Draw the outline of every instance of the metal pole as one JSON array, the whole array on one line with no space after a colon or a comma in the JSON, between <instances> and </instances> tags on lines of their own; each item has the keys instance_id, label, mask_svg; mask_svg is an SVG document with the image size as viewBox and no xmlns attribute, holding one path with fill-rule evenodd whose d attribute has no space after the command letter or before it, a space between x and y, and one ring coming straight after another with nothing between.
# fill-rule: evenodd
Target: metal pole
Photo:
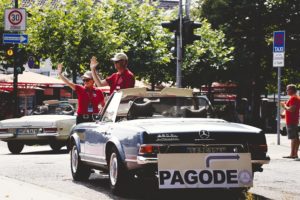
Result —
<instances>
[{"instance_id":1,"label":"metal pole","mask_svg":"<svg viewBox=\"0 0 300 200\"><path fill-rule=\"evenodd\" d=\"M13 100L12 98L13 104L12 103L13 107L13 115L14 117L18 117L18 109L19 111L18 106L18 76L16 62L16 56L17 56L16 54L18 49L18 45L16 43L14 46L14 59L13 66L14 70L13 85ZM18 8L18 0L15 0L15 8Z\"/></svg>"},{"instance_id":2,"label":"metal pole","mask_svg":"<svg viewBox=\"0 0 300 200\"><path fill-rule=\"evenodd\" d=\"M280 145L280 118L281 120L280 111L280 106L281 108L280 102L281 96L280 98L281 92L281 67L278 67L278 96L277 100L278 98L277 107L277 145Z\"/></svg>"},{"instance_id":3,"label":"metal pole","mask_svg":"<svg viewBox=\"0 0 300 200\"><path fill-rule=\"evenodd\" d=\"M180 0L179 3L179 9L178 13L179 23L179 34L177 38L177 54L176 71L176 86L177 88L181 88L182 86L181 78L182 78L181 68L182 62L182 0Z\"/></svg>"},{"instance_id":4,"label":"metal pole","mask_svg":"<svg viewBox=\"0 0 300 200\"><path fill-rule=\"evenodd\" d=\"M185 8L186 14L186 18L189 19L190 17L190 8L191 0L186 0Z\"/></svg>"}]
</instances>

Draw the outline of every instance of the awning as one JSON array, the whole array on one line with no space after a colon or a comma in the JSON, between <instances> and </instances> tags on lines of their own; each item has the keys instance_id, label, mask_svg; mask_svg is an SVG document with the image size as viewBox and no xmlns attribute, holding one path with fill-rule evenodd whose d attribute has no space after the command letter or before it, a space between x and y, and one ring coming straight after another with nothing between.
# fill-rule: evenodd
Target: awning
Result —
<instances>
[{"instance_id":1,"label":"awning","mask_svg":"<svg viewBox=\"0 0 300 200\"><path fill-rule=\"evenodd\" d=\"M18 88L21 87L21 88L34 87L64 87L65 83L61 80L56 78L51 77L36 73L32 72L23 72L23 74L19 74L18 77ZM7 74L0 74L0 89L5 88L7 88L7 84L13 85L13 74L5 75Z\"/></svg>"}]
</instances>

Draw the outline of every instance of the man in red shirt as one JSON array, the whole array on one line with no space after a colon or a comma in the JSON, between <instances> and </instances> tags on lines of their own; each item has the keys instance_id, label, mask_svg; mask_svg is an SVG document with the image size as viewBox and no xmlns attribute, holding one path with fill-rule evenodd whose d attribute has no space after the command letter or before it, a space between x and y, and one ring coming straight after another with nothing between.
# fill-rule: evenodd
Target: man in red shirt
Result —
<instances>
[{"instance_id":1,"label":"man in red shirt","mask_svg":"<svg viewBox=\"0 0 300 200\"><path fill-rule=\"evenodd\" d=\"M90 66L94 80L97 86L99 87L106 86L110 86L110 94L111 94L116 90L128 88L133 88L135 84L135 80L134 75L128 68L128 58L126 54L122 53L118 53L111 59L114 63L115 68L117 72L112 74L112 75L103 80L101 80L97 74L96 69L96 67L98 64L96 57L92 57L91 61Z\"/></svg>"},{"instance_id":2,"label":"man in red shirt","mask_svg":"<svg viewBox=\"0 0 300 200\"><path fill-rule=\"evenodd\" d=\"M101 89L94 87L94 81L92 75L93 74L89 71L85 72L82 78L84 85L84 86L72 83L62 74L62 68L63 68L62 64L57 65L59 77L70 87L70 88L76 92L78 99L78 105L76 123L77 124L84 122L89 122L93 121L93 115L99 114L99 110L98 106L100 103L103 108L105 103L104 99L104 96L101 90Z\"/></svg>"},{"instance_id":3,"label":"man in red shirt","mask_svg":"<svg viewBox=\"0 0 300 200\"><path fill-rule=\"evenodd\" d=\"M281 105L285 111L286 125L287 130L288 138L291 139L291 152L289 156L285 156L284 158L298 158L298 151L300 142L299 137L298 131L299 117L300 102L299 98L296 93L297 93L297 90L295 85L291 84L287 86L287 93L290 97L288 101L286 103L282 102Z\"/></svg>"}]
</instances>

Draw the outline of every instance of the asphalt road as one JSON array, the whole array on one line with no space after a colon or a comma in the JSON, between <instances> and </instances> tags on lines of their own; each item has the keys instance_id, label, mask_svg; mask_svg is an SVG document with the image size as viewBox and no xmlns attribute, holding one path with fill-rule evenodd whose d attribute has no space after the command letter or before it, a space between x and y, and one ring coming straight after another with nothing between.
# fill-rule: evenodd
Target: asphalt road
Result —
<instances>
[{"instance_id":1,"label":"asphalt road","mask_svg":"<svg viewBox=\"0 0 300 200\"><path fill-rule=\"evenodd\" d=\"M69 161L69 154L64 150L57 154L53 154L49 146L26 146L20 155L14 155L10 154L4 142L0 142L0 200L11 200L16 199L29 200L41 199L76 200L115 199L215 199L222 199L226 200L237 199L261 200L270 199L280 199L289 200L300 199L300 161L289 160L280 158L288 153L289 149L289 144L286 138L282 138L282 145L276 145L276 135L267 135L269 146L269 150L272 160L270 164L264 167L265 171L262 173L256 173L254 183L254 187L248 192L244 194L238 194L231 191L223 190L204 190L200 191L190 190L177 190L159 191L153 187L154 183L150 181L136 181L129 191L122 197L112 195L109 189L109 183L106 175L97 174L93 174L88 182L74 182L71 177Z\"/></svg>"}]
</instances>

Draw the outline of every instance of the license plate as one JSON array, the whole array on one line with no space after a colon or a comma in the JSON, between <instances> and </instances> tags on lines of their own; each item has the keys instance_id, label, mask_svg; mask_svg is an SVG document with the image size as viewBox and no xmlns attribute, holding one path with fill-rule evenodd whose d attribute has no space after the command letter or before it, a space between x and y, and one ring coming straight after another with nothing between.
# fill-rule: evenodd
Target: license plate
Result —
<instances>
[{"instance_id":1,"label":"license plate","mask_svg":"<svg viewBox=\"0 0 300 200\"><path fill-rule=\"evenodd\" d=\"M173 154L158 154L158 163L159 189L191 188L226 188L249 187L253 186L253 181L251 159L250 153L194 153L184 154L177 153Z\"/></svg>"},{"instance_id":2,"label":"license plate","mask_svg":"<svg viewBox=\"0 0 300 200\"><path fill-rule=\"evenodd\" d=\"M17 129L17 134L29 134L27 135L38 134L39 133L39 129L35 128L37 129L31 128L25 128L23 129Z\"/></svg>"}]
</instances>

